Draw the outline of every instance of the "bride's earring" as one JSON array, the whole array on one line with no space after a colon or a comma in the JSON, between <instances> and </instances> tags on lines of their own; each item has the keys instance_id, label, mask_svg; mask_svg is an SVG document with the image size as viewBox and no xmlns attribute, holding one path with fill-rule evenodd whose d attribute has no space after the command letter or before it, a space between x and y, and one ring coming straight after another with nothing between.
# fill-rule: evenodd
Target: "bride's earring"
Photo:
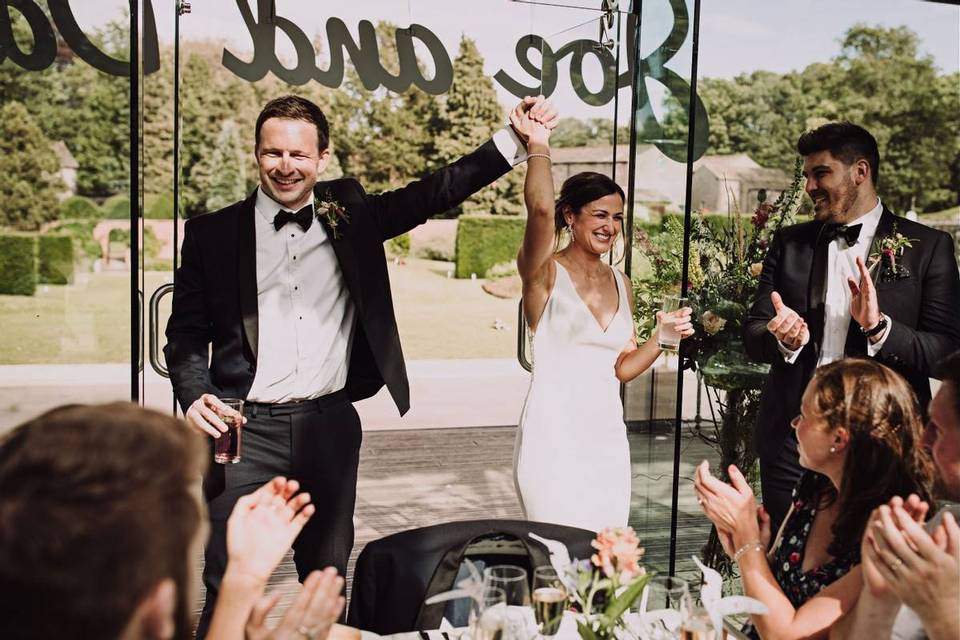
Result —
<instances>
[{"instance_id":1,"label":"bride's earring","mask_svg":"<svg viewBox=\"0 0 960 640\"><path fill-rule=\"evenodd\" d=\"M573 243L575 240L573 230L573 226L572 222L567 225L566 229L570 239L570 243Z\"/></svg>"}]
</instances>

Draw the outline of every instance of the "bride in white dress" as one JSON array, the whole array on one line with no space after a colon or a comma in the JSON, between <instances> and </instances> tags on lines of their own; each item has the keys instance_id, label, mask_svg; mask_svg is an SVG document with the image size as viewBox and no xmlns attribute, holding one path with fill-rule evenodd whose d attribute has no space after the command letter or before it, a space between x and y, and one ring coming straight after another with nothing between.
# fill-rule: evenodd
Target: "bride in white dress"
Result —
<instances>
[{"instance_id":1,"label":"bride in white dress","mask_svg":"<svg viewBox=\"0 0 960 640\"><path fill-rule=\"evenodd\" d=\"M606 175L589 172L567 178L555 203L549 155L549 129L541 124L553 115L549 103L540 102L525 116L511 114L511 122L520 136L526 139L529 157L525 188L527 224L517 263L523 286L523 311L532 332L533 374L519 425L514 456L514 477L526 519L574 526L594 531L607 527L627 525L631 492L631 462L618 385L643 373L660 354L655 335L638 347L635 339L632 292L628 277L603 261L623 228L624 191ZM689 308L677 312L676 327L685 338L693 333ZM557 252L558 239L564 230L569 234L569 243Z\"/></svg>"}]
</instances>

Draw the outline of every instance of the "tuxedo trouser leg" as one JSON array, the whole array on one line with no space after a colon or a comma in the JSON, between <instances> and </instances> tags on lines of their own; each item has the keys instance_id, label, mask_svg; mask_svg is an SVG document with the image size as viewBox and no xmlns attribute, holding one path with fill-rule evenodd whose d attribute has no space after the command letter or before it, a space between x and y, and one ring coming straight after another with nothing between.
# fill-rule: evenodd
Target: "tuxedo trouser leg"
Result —
<instances>
[{"instance_id":1,"label":"tuxedo trouser leg","mask_svg":"<svg viewBox=\"0 0 960 640\"><path fill-rule=\"evenodd\" d=\"M205 550L203 580L206 590L206 598L197 629L197 638L205 638L211 620L222 576L225 570L227 561L226 538L226 524L237 500L241 497L251 493L276 476L290 477L291 416L273 416L260 412L256 415L245 409L244 413L248 420L243 429L241 445L241 459L239 463L226 465L212 464L204 481L204 494L207 501L210 521L210 534Z\"/></svg>"},{"instance_id":2,"label":"tuxedo trouser leg","mask_svg":"<svg viewBox=\"0 0 960 640\"><path fill-rule=\"evenodd\" d=\"M362 433L359 416L351 403L345 402L327 408L317 413L303 413L292 416L293 460L291 476L300 481L302 490L310 493L316 512L294 543L294 559L301 582L312 572L332 565L342 577L346 577L347 566L354 539L353 517L356 498L357 474Z\"/></svg>"},{"instance_id":3,"label":"tuxedo trouser leg","mask_svg":"<svg viewBox=\"0 0 960 640\"><path fill-rule=\"evenodd\" d=\"M791 429L784 439L782 446L768 457L761 454L760 465L762 504L771 517L772 536L775 536L789 509L792 497L792 493L802 474L803 469L800 465L795 432Z\"/></svg>"}]
</instances>

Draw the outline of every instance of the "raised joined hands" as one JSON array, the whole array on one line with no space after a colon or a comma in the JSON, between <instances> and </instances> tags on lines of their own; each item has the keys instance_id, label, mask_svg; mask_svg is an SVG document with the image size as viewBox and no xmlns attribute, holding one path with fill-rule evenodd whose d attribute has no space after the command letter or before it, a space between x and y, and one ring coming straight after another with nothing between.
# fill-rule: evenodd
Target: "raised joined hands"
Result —
<instances>
[{"instance_id":1,"label":"raised joined hands","mask_svg":"<svg viewBox=\"0 0 960 640\"><path fill-rule=\"evenodd\" d=\"M345 599L341 594L343 587L343 578L339 576L334 568L329 567L323 571L315 571L309 574L294 602L286 611L277 627L270 629L267 624L267 617L279 600L279 594L274 594L261 598L254 608L248 619L245 631L246 640L302 640L306 638L313 640L324 640L339 617L345 605Z\"/></svg>"},{"instance_id":2,"label":"raised joined hands","mask_svg":"<svg viewBox=\"0 0 960 640\"><path fill-rule=\"evenodd\" d=\"M526 145L537 144L547 145L551 132L557 125L559 121L559 115L557 110L550 101L541 95L536 97L526 96L514 109L509 116L510 123L516 133Z\"/></svg>"}]
</instances>

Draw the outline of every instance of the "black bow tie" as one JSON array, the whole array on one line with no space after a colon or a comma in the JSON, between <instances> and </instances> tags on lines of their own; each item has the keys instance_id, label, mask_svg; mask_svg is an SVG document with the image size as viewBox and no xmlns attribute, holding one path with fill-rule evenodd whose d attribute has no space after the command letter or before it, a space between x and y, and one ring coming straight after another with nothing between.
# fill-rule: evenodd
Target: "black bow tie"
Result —
<instances>
[{"instance_id":1,"label":"black bow tie","mask_svg":"<svg viewBox=\"0 0 960 640\"><path fill-rule=\"evenodd\" d=\"M824 227L821 233L824 242L829 242L839 237L843 237L849 247L857 244L862 226L862 224L858 224L850 226L832 223L827 223Z\"/></svg>"},{"instance_id":2,"label":"black bow tie","mask_svg":"<svg viewBox=\"0 0 960 640\"><path fill-rule=\"evenodd\" d=\"M291 221L295 222L306 232L311 226L313 219L313 210L312 205L307 205L295 213L285 210L280 210L276 215L273 221L274 227L278 231L286 224Z\"/></svg>"}]
</instances>

